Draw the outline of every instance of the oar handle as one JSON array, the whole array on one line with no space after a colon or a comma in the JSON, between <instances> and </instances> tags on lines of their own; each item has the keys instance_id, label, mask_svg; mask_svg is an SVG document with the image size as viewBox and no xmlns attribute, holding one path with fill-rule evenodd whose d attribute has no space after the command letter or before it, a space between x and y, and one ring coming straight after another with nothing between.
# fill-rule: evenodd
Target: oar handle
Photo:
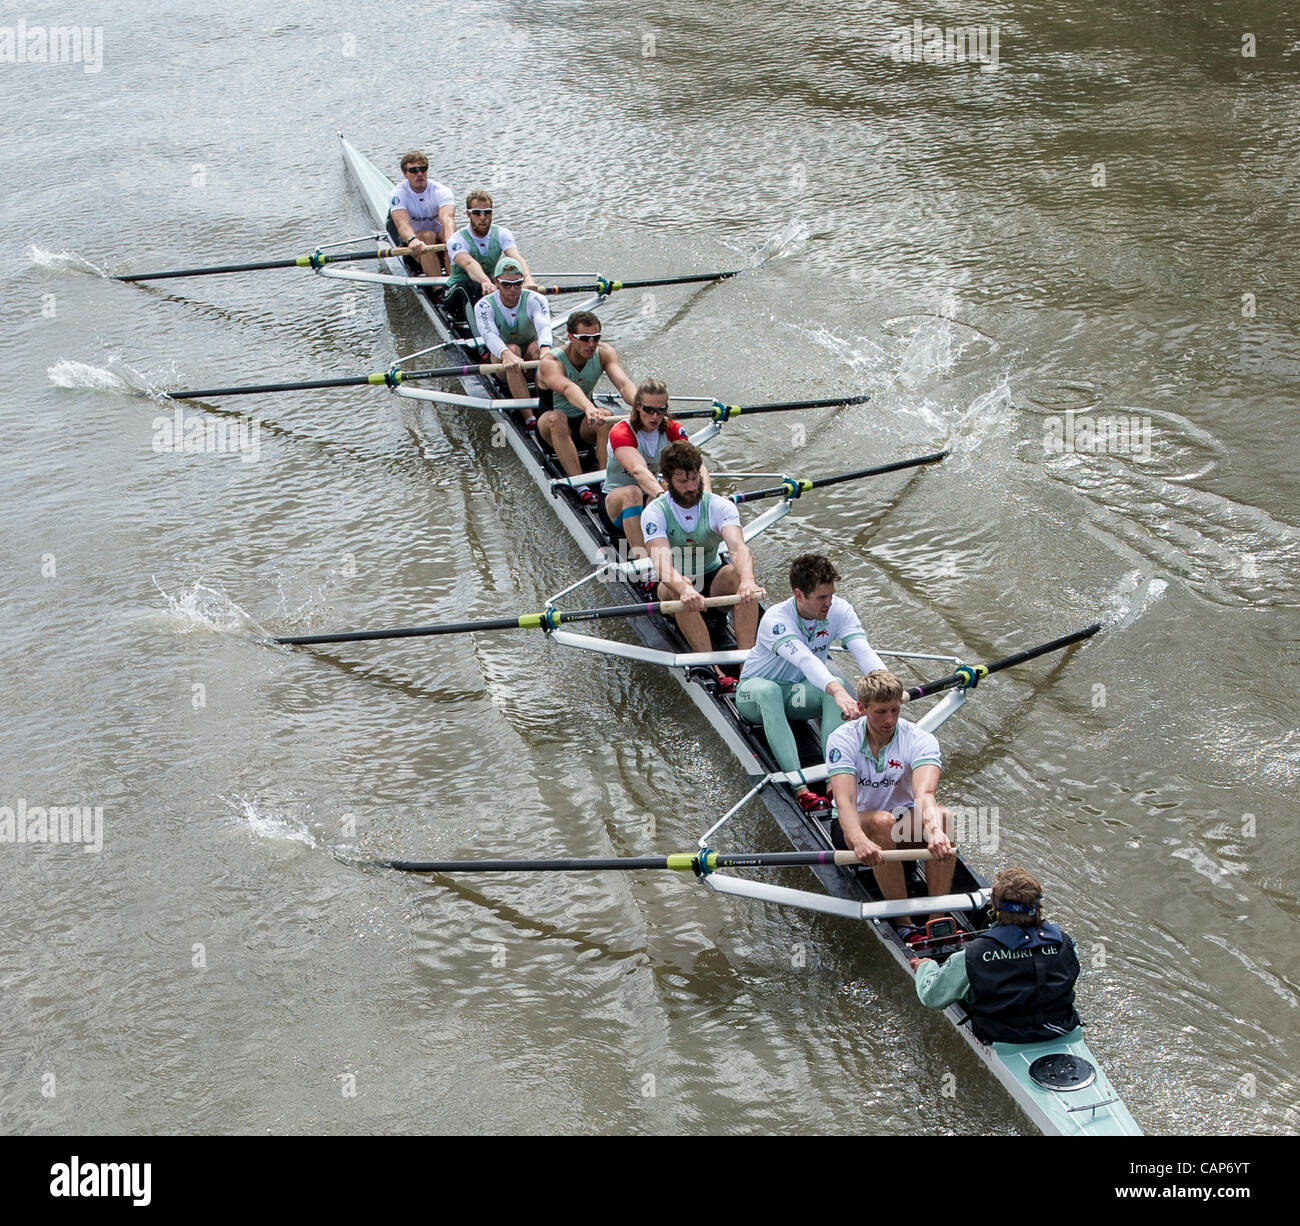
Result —
<instances>
[{"instance_id":1,"label":"oar handle","mask_svg":"<svg viewBox=\"0 0 1300 1226\"><path fill-rule=\"evenodd\" d=\"M538 361L527 361L517 364L491 363L478 365L476 369L481 374L492 374L505 372L510 369L531 370L538 368L542 362Z\"/></svg>"},{"instance_id":2,"label":"oar handle","mask_svg":"<svg viewBox=\"0 0 1300 1226\"><path fill-rule=\"evenodd\" d=\"M704 604L707 608L731 606L740 603L742 598L739 594L721 596L704 598ZM666 614L674 614L685 610L686 604L684 600L661 601L659 612Z\"/></svg>"},{"instance_id":3,"label":"oar handle","mask_svg":"<svg viewBox=\"0 0 1300 1226\"><path fill-rule=\"evenodd\" d=\"M882 849L881 854L883 861L890 862L927 861L931 859L930 851L924 848L904 848L902 849ZM852 866L861 864L856 854L851 851L835 851L834 856L834 863L838 866Z\"/></svg>"}]
</instances>

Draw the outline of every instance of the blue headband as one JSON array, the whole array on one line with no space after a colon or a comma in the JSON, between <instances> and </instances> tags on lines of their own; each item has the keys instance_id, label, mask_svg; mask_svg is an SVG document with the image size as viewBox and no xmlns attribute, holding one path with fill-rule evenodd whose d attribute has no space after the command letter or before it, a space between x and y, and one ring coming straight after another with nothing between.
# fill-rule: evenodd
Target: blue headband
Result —
<instances>
[{"instance_id":1,"label":"blue headband","mask_svg":"<svg viewBox=\"0 0 1300 1226\"><path fill-rule=\"evenodd\" d=\"M1014 914L1034 915L1038 909L1039 902L1041 902L1041 894L1032 905L1028 905L1005 900L994 903L996 910Z\"/></svg>"}]
</instances>

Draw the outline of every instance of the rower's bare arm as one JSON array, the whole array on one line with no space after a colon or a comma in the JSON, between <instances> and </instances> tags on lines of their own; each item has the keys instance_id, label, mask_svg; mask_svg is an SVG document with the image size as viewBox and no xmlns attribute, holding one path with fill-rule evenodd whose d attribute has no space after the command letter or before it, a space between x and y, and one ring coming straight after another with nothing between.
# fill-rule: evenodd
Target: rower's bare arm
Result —
<instances>
[{"instance_id":1,"label":"rower's bare arm","mask_svg":"<svg viewBox=\"0 0 1300 1226\"><path fill-rule=\"evenodd\" d=\"M828 783L844 839L848 847L857 855L860 862L874 867L883 863L881 848L866 835L856 805L856 775L846 772L829 776Z\"/></svg>"},{"instance_id":2,"label":"rower's bare arm","mask_svg":"<svg viewBox=\"0 0 1300 1226\"><path fill-rule=\"evenodd\" d=\"M950 859L954 852L948 829L953 817L951 811L938 802L936 793L940 775L939 766L926 764L913 769L913 790L915 798L915 810L921 818L922 835L932 856L940 860Z\"/></svg>"},{"instance_id":3,"label":"rower's bare arm","mask_svg":"<svg viewBox=\"0 0 1300 1226\"><path fill-rule=\"evenodd\" d=\"M701 481L703 490L708 493L713 493L712 489L711 476L706 466L701 466Z\"/></svg>"},{"instance_id":4,"label":"rower's bare arm","mask_svg":"<svg viewBox=\"0 0 1300 1226\"><path fill-rule=\"evenodd\" d=\"M662 491L660 484L649 468L639 448L632 446L623 446L614 449L614 455L625 470L636 482L648 499L657 497Z\"/></svg>"},{"instance_id":5,"label":"rower's bare arm","mask_svg":"<svg viewBox=\"0 0 1300 1226\"><path fill-rule=\"evenodd\" d=\"M626 403L631 406L635 403L636 385L622 368L616 351L612 346L602 343L600 349L603 369Z\"/></svg>"},{"instance_id":6,"label":"rower's bare arm","mask_svg":"<svg viewBox=\"0 0 1300 1226\"><path fill-rule=\"evenodd\" d=\"M683 601L686 611L702 612L705 607L702 594L696 590L692 583L678 571L674 564L670 544L666 536L647 539L646 546L659 580L669 591L671 598Z\"/></svg>"},{"instance_id":7,"label":"rower's bare arm","mask_svg":"<svg viewBox=\"0 0 1300 1226\"><path fill-rule=\"evenodd\" d=\"M415 236L415 232L411 223L409 211L405 209L395 208L390 211L390 217L402 245L408 245Z\"/></svg>"},{"instance_id":8,"label":"rower's bare arm","mask_svg":"<svg viewBox=\"0 0 1300 1226\"><path fill-rule=\"evenodd\" d=\"M455 212L454 204L446 204L439 209L439 219L441 226L442 236L441 241L445 244L449 243L456 231Z\"/></svg>"},{"instance_id":9,"label":"rower's bare arm","mask_svg":"<svg viewBox=\"0 0 1300 1226\"><path fill-rule=\"evenodd\" d=\"M548 351L543 357L537 373L537 380L540 385L554 392L568 396L566 389L575 387L565 374L562 366L558 360Z\"/></svg>"},{"instance_id":10,"label":"rower's bare arm","mask_svg":"<svg viewBox=\"0 0 1300 1226\"><path fill-rule=\"evenodd\" d=\"M752 604L764 593L755 583L752 554L744 540L742 529L736 524L727 524L722 529L722 536L727 548L730 563L735 567L740 581L738 592L742 604Z\"/></svg>"}]
</instances>

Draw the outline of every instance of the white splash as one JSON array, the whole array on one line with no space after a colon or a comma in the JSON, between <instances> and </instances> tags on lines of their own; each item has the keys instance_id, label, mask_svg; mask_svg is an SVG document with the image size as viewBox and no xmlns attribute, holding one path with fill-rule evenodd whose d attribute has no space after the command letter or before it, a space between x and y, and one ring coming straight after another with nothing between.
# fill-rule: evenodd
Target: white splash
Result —
<instances>
[{"instance_id":1,"label":"white splash","mask_svg":"<svg viewBox=\"0 0 1300 1226\"><path fill-rule=\"evenodd\" d=\"M256 801L246 797L233 796L221 798L236 809L240 819L245 822L256 837L265 840L300 843L314 849L322 846L303 821L283 814L260 811Z\"/></svg>"},{"instance_id":2,"label":"white splash","mask_svg":"<svg viewBox=\"0 0 1300 1226\"><path fill-rule=\"evenodd\" d=\"M808 239L812 232L807 222L800 218L793 218L759 248L752 260L752 267L757 268L769 260L789 255L798 250Z\"/></svg>"},{"instance_id":3,"label":"white splash","mask_svg":"<svg viewBox=\"0 0 1300 1226\"><path fill-rule=\"evenodd\" d=\"M91 366L85 363L62 359L46 369L50 382L57 387L82 390L107 390L119 392L131 392L137 390L128 380L105 368Z\"/></svg>"},{"instance_id":4,"label":"white splash","mask_svg":"<svg viewBox=\"0 0 1300 1226\"><path fill-rule=\"evenodd\" d=\"M1103 620L1109 628L1126 628L1131 625L1165 593L1169 584L1163 579L1145 576L1139 569L1125 574L1106 599L1107 611Z\"/></svg>"},{"instance_id":5,"label":"white splash","mask_svg":"<svg viewBox=\"0 0 1300 1226\"><path fill-rule=\"evenodd\" d=\"M65 251L53 252L31 245L26 253L33 266L57 272L70 272L94 275L107 278L110 274L74 252Z\"/></svg>"},{"instance_id":6,"label":"white splash","mask_svg":"<svg viewBox=\"0 0 1300 1226\"><path fill-rule=\"evenodd\" d=\"M259 638L269 638L274 636L258 623L256 619L224 593L197 580L190 587L173 594L164 590L155 577L151 577L155 586L166 602L171 616L180 623L182 632L187 633L199 630L209 630L224 633L250 634Z\"/></svg>"}]
</instances>

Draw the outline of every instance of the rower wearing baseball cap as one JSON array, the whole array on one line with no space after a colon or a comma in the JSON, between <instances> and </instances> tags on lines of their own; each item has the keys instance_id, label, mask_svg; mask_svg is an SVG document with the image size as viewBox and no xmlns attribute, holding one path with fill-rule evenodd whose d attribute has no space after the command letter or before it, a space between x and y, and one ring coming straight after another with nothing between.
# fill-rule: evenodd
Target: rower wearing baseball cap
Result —
<instances>
[{"instance_id":1,"label":"rower wearing baseball cap","mask_svg":"<svg viewBox=\"0 0 1300 1226\"><path fill-rule=\"evenodd\" d=\"M504 255L516 260L524 276L524 289L536 289L536 284L510 230L493 222L494 206L491 195L485 189L475 188L468 193L466 200L469 224L451 235L447 241L447 253L452 265L442 300L444 309L451 313L461 311L473 327L473 308L480 298L495 291L493 276L497 265Z\"/></svg>"},{"instance_id":2,"label":"rower wearing baseball cap","mask_svg":"<svg viewBox=\"0 0 1300 1226\"><path fill-rule=\"evenodd\" d=\"M493 279L495 292L484 294L474 307L475 330L494 361L507 365L506 377L512 396L521 400L529 395L522 363L538 360L553 344L550 310L545 297L527 288L528 272L521 258L506 255L495 264Z\"/></svg>"}]
</instances>

